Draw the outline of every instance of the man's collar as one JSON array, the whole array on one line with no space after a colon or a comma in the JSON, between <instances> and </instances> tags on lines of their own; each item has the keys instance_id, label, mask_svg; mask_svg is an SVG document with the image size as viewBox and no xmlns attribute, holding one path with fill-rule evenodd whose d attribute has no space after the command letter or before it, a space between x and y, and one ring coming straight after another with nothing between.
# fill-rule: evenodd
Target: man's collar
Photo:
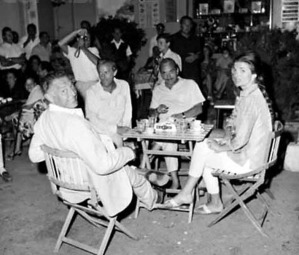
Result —
<instances>
[{"instance_id":1,"label":"man's collar","mask_svg":"<svg viewBox=\"0 0 299 255\"><path fill-rule=\"evenodd\" d=\"M185 38L187 39L191 37L191 33L187 35L188 34L182 34L184 33L180 32L180 35Z\"/></svg>"},{"instance_id":2,"label":"man's collar","mask_svg":"<svg viewBox=\"0 0 299 255\"><path fill-rule=\"evenodd\" d=\"M167 51L165 53L164 55L161 51L160 57L161 55L162 57L168 54L169 54L170 50L171 49L167 49Z\"/></svg>"},{"instance_id":3,"label":"man's collar","mask_svg":"<svg viewBox=\"0 0 299 255\"><path fill-rule=\"evenodd\" d=\"M118 44L123 43L124 43L124 42L121 38L119 42L116 42L114 38L111 42L112 43Z\"/></svg>"},{"instance_id":4,"label":"man's collar","mask_svg":"<svg viewBox=\"0 0 299 255\"><path fill-rule=\"evenodd\" d=\"M66 113L74 115L77 115L81 117L84 117L82 110L79 108L67 108L63 107L50 103L49 106L49 111L63 112Z\"/></svg>"},{"instance_id":5,"label":"man's collar","mask_svg":"<svg viewBox=\"0 0 299 255\"><path fill-rule=\"evenodd\" d=\"M168 89L171 90L178 85L182 78L179 76L177 78L177 82L175 84L174 83L170 89L166 84L164 80L163 79L164 83L163 83L165 87L166 88Z\"/></svg>"},{"instance_id":6,"label":"man's collar","mask_svg":"<svg viewBox=\"0 0 299 255\"><path fill-rule=\"evenodd\" d=\"M103 91L110 94L112 94L120 89L120 86L118 86L116 80L118 79L114 78L114 81L115 87L112 91L111 93L108 92L104 90L103 86L102 85L100 80L96 83L99 88Z\"/></svg>"}]
</instances>

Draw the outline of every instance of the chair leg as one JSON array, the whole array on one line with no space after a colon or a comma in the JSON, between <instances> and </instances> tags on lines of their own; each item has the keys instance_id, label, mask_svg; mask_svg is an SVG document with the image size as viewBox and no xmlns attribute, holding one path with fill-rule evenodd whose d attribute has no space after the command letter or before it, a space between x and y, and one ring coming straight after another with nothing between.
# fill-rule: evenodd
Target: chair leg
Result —
<instances>
[{"instance_id":1,"label":"chair leg","mask_svg":"<svg viewBox=\"0 0 299 255\"><path fill-rule=\"evenodd\" d=\"M137 199L134 215L134 218L137 219L139 213L140 207L140 202L138 198Z\"/></svg>"},{"instance_id":2,"label":"chair leg","mask_svg":"<svg viewBox=\"0 0 299 255\"><path fill-rule=\"evenodd\" d=\"M256 193L258 199L259 199L262 204L269 210L271 209L271 206L270 205L262 195L258 192L257 191L257 195Z\"/></svg>"},{"instance_id":3,"label":"chair leg","mask_svg":"<svg viewBox=\"0 0 299 255\"><path fill-rule=\"evenodd\" d=\"M275 200L275 197L269 188L267 188L266 187L265 192L272 200Z\"/></svg>"},{"instance_id":4,"label":"chair leg","mask_svg":"<svg viewBox=\"0 0 299 255\"><path fill-rule=\"evenodd\" d=\"M75 212L74 208L72 207L70 207L69 211L63 226L58 238L58 239L55 246L54 251L56 254L59 250L59 248L60 248L63 241L64 236L65 237L71 222L74 216Z\"/></svg>"},{"instance_id":5,"label":"chair leg","mask_svg":"<svg viewBox=\"0 0 299 255\"><path fill-rule=\"evenodd\" d=\"M268 237L269 237L262 229L260 224L256 219L253 214L241 199L239 202L245 213L250 220L257 229L263 236Z\"/></svg>"},{"instance_id":6,"label":"chair leg","mask_svg":"<svg viewBox=\"0 0 299 255\"><path fill-rule=\"evenodd\" d=\"M116 222L116 218L113 218L109 220L109 225L108 223L107 229L103 238L101 244L100 248L97 254L98 255L103 255L105 251L110 238Z\"/></svg>"},{"instance_id":7,"label":"chair leg","mask_svg":"<svg viewBox=\"0 0 299 255\"><path fill-rule=\"evenodd\" d=\"M188 220L189 225L192 221L194 209L195 204L196 200L196 193L197 189L195 189L197 188L193 189L193 193L192 194L193 199L192 203L190 203L189 207Z\"/></svg>"},{"instance_id":8,"label":"chair leg","mask_svg":"<svg viewBox=\"0 0 299 255\"><path fill-rule=\"evenodd\" d=\"M118 221L116 220L115 224L117 228L117 230L121 231L122 232L134 240L139 240L139 238L135 235L123 225Z\"/></svg>"},{"instance_id":9,"label":"chair leg","mask_svg":"<svg viewBox=\"0 0 299 255\"><path fill-rule=\"evenodd\" d=\"M210 223L209 222L208 227L210 227L214 225L218 222L224 217L233 209L238 205L238 203L235 199L234 201L232 201L229 205L225 207L223 211Z\"/></svg>"}]
</instances>

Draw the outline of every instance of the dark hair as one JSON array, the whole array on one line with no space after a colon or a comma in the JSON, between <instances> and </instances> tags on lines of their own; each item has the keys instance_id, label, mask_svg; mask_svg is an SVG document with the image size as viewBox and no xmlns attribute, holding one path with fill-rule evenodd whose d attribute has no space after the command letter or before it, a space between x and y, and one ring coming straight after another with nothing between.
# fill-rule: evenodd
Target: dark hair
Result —
<instances>
[{"instance_id":1,"label":"dark hair","mask_svg":"<svg viewBox=\"0 0 299 255\"><path fill-rule=\"evenodd\" d=\"M33 74L29 74L25 76L25 81L26 83L27 79L30 79L34 81L34 83L38 84L39 83L39 79L37 75Z\"/></svg>"},{"instance_id":2,"label":"dark hair","mask_svg":"<svg viewBox=\"0 0 299 255\"><path fill-rule=\"evenodd\" d=\"M122 28L118 25L117 25L113 27L113 34L115 31L116 30L118 29L122 34Z\"/></svg>"},{"instance_id":3,"label":"dark hair","mask_svg":"<svg viewBox=\"0 0 299 255\"><path fill-rule=\"evenodd\" d=\"M181 26L184 20L189 20L193 25L193 20L190 16L184 15L186 16L181 17L180 22Z\"/></svg>"},{"instance_id":4,"label":"dark hair","mask_svg":"<svg viewBox=\"0 0 299 255\"><path fill-rule=\"evenodd\" d=\"M229 48L227 47L222 47L221 50L222 54L225 50L226 51L230 54L231 52Z\"/></svg>"},{"instance_id":5,"label":"dark hair","mask_svg":"<svg viewBox=\"0 0 299 255\"><path fill-rule=\"evenodd\" d=\"M41 70L48 70L46 71L51 72L53 69L50 63L46 61L42 61L40 65Z\"/></svg>"},{"instance_id":6,"label":"dark hair","mask_svg":"<svg viewBox=\"0 0 299 255\"><path fill-rule=\"evenodd\" d=\"M86 20L82 20L80 23L80 27L82 28L83 24L86 24L88 27L88 31L91 27L91 23L90 22Z\"/></svg>"},{"instance_id":7,"label":"dark hair","mask_svg":"<svg viewBox=\"0 0 299 255\"><path fill-rule=\"evenodd\" d=\"M48 35L49 37L49 34L45 31L41 31L39 34L39 38L43 37L44 35Z\"/></svg>"},{"instance_id":8,"label":"dark hair","mask_svg":"<svg viewBox=\"0 0 299 255\"><path fill-rule=\"evenodd\" d=\"M37 30L37 28L35 24L33 23L31 23L27 25L27 32L29 28L33 28L33 29Z\"/></svg>"},{"instance_id":9,"label":"dark hair","mask_svg":"<svg viewBox=\"0 0 299 255\"><path fill-rule=\"evenodd\" d=\"M252 51L248 51L241 54L235 58L234 63L239 62L243 62L248 64L250 69L252 73L257 75L256 81L258 85L260 90L264 97L267 103L270 113L272 121L272 127L273 127L275 119L275 114L273 108L273 104L266 90L262 73L262 62L259 56L256 52Z\"/></svg>"},{"instance_id":10,"label":"dark hair","mask_svg":"<svg viewBox=\"0 0 299 255\"><path fill-rule=\"evenodd\" d=\"M178 70L179 70L179 68L177 64L173 59L169 58L166 58L162 60L159 66L159 69L161 73L162 66L168 64Z\"/></svg>"},{"instance_id":11,"label":"dark hair","mask_svg":"<svg viewBox=\"0 0 299 255\"><path fill-rule=\"evenodd\" d=\"M159 23L155 25L156 28L160 28L159 27L163 29L165 29L165 27L163 23Z\"/></svg>"},{"instance_id":12,"label":"dark hair","mask_svg":"<svg viewBox=\"0 0 299 255\"><path fill-rule=\"evenodd\" d=\"M17 70L15 69L8 69L5 74L5 80L6 78L9 73L12 73L16 78L17 80L19 78L19 74Z\"/></svg>"},{"instance_id":13,"label":"dark hair","mask_svg":"<svg viewBox=\"0 0 299 255\"><path fill-rule=\"evenodd\" d=\"M258 76L261 76L261 60L258 54L257 54L253 51L247 51L239 55L234 59L234 63L239 62L243 62L248 64L252 73L257 74L257 80L262 79Z\"/></svg>"},{"instance_id":14,"label":"dark hair","mask_svg":"<svg viewBox=\"0 0 299 255\"><path fill-rule=\"evenodd\" d=\"M100 59L99 61L98 59L97 66L97 70L99 70L100 66L103 65L109 65L112 69L113 71L117 71L117 67L115 62L111 60L104 59Z\"/></svg>"},{"instance_id":15,"label":"dark hair","mask_svg":"<svg viewBox=\"0 0 299 255\"><path fill-rule=\"evenodd\" d=\"M4 27L2 30L2 37L5 36L6 32L10 31L11 33L12 31L12 29L8 27Z\"/></svg>"},{"instance_id":16,"label":"dark hair","mask_svg":"<svg viewBox=\"0 0 299 255\"><path fill-rule=\"evenodd\" d=\"M165 39L166 42L169 43L171 38L170 34L168 33L161 33L163 34L159 34L157 37L157 41L160 39Z\"/></svg>"},{"instance_id":17,"label":"dark hair","mask_svg":"<svg viewBox=\"0 0 299 255\"><path fill-rule=\"evenodd\" d=\"M33 55L29 58L28 63L30 63L30 64L34 61L32 60L36 60L35 59L39 61L40 64L41 62L41 60L39 56L37 55Z\"/></svg>"},{"instance_id":18,"label":"dark hair","mask_svg":"<svg viewBox=\"0 0 299 255\"><path fill-rule=\"evenodd\" d=\"M211 46L207 44L206 43L203 47L203 48L207 48L209 51L209 57L212 57L213 53L213 50Z\"/></svg>"}]
</instances>

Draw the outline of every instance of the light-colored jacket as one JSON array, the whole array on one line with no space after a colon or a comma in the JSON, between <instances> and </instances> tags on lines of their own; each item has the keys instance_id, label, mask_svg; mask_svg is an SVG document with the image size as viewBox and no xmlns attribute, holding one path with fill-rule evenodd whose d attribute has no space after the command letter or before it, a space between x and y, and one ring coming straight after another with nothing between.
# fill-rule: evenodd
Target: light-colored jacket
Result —
<instances>
[{"instance_id":1,"label":"light-colored jacket","mask_svg":"<svg viewBox=\"0 0 299 255\"><path fill-rule=\"evenodd\" d=\"M44 160L44 154L40 147L43 143L51 147L62 150L68 150L74 152L79 155L84 162L90 167L90 174L98 195L102 202L108 214L113 216L124 210L130 204L132 197L132 188L128 177L125 170L126 164L134 158L134 153L130 148L126 147L115 149L111 139L107 136L99 135L88 121L84 119L83 112L79 109L69 109L50 104L49 108L41 115L34 127L34 135L31 142L29 150L29 156L32 162L40 162ZM62 196L69 201L77 203L86 199L77 193L72 193L65 191Z\"/></svg>"}]
</instances>

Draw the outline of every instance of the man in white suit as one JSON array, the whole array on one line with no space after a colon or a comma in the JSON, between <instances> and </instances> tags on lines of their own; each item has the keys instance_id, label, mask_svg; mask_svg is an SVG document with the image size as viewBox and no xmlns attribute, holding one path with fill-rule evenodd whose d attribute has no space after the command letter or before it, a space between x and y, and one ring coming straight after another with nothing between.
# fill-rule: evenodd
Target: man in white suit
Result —
<instances>
[{"instance_id":1,"label":"man in white suit","mask_svg":"<svg viewBox=\"0 0 299 255\"><path fill-rule=\"evenodd\" d=\"M148 181L142 175L138 174L138 170L126 165L129 161L135 158L135 153L131 148L127 147L115 148L111 139L107 136L97 133L90 122L85 119L81 109L76 109L77 103L77 91L66 74L60 73L47 75L46 82L47 86L45 96L50 102L49 108L41 115L34 128L34 135L31 142L29 150L29 156L32 162L40 162L44 160L44 155L40 147L43 143L56 149L72 151L79 155L84 162L89 166L91 178L100 199L109 215L113 216L124 210L131 203L133 191L149 211L154 208L156 203L162 202L157 200L159 196ZM87 197L78 196L78 193L71 193L65 190L62 195L70 202L77 203L84 201Z\"/></svg>"}]
</instances>

